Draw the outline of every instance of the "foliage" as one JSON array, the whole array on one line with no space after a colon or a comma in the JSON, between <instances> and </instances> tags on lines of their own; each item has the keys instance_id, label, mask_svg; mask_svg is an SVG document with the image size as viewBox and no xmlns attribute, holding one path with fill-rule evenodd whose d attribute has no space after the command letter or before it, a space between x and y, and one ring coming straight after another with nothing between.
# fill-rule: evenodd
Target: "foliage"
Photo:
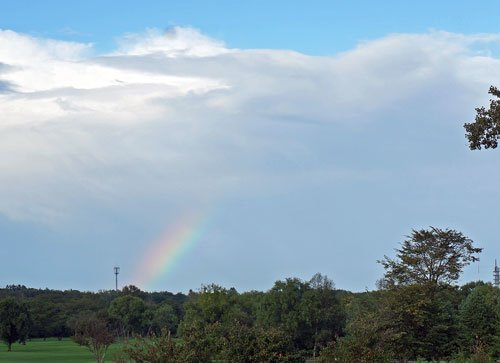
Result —
<instances>
[{"instance_id":1,"label":"foliage","mask_svg":"<svg viewBox=\"0 0 500 363\"><path fill-rule=\"evenodd\" d=\"M379 294L373 293L366 293L359 296L354 300L349 302L347 307L348 311L349 321L346 327L346 335L330 342L321 352L319 362L325 363L336 362L380 362L382 363L391 361L391 357L389 343L390 330L384 330L381 321L381 316L380 312L383 306Z\"/></svg>"},{"instance_id":2,"label":"foliage","mask_svg":"<svg viewBox=\"0 0 500 363\"><path fill-rule=\"evenodd\" d=\"M188 323L183 323L181 328L182 334L182 345L183 363L210 363L215 355L218 347L218 338L219 334L217 334L218 324L205 324L199 321L192 321Z\"/></svg>"},{"instance_id":3,"label":"foliage","mask_svg":"<svg viewBox=\"0 0 500 363\"><path fill-rule=\"evenodd\" d=\"M97 363L103 363L104 359L109 346L114 342L114 337L107 327L106 322L94 316L88 316L86 317L82 317L76 321L75 328L75 332L73 338L75 342L88 348L95 358Z\"/></svg>"},{"instance_id":4,"label":"foliage","mask_svg":"<svg viewBox=\"0 0 500 363\"><path fill-rule=\"evenodd\" d=\"M280 327L286 332L295 340L300 340L306 333L310 331L310 326L302 309L304 296L307 289L307 285L297 278L290 278L283 281L276 281L271 290L264 296L259 313L259 323L266 327Z\"/></svg>"},{"instance_id":5,"label":"foliage","mask_svg":"<svg viewBox=\"0 0 500 363\"><path fill-rule=\"evenodd\" d=\"M238 322L251 325L253 322L251 308L248 304L247 296L240 296L235 289L226 289L216 285L207 285L202 287L198 293L192 293L188 301L185 305L185 313L184 318L179 327L180 334L183 340L183 345L186 362L206 361L210 363L211 359L221 354L225 340L231 335L231 329L233 325Z\"/></svg>"},{"instance_id":6,"label":"foliage","mask_svg":"<svg viewBox=\"0 0 500 363\"><path fill-rule=\"evenodd\" d=\"M380 290L355 293L335 289L333 282L325 276L316 273L309 281L292 278L276 282L270 290L239 293L233 288L228 289L217 285L206 285L196 292L190 291L189 296L164 292L145 292L131 285L120 291L81 292L73 290L62 291L31 289L21 285L13 285L0 290L0 299L7 297L24 302L33 323L30 335L35 337L66 336L81 331L78 324L83 317L92 316L124 335L136 334L125 346L130 354L115 352L115 362L150 361L190 363L229 362L300 362L319 355L320 362L382 362L410 359L445 360L454 357L463 361L485 361L499 356L500 317L499 291L485 282L471 282L460 287L452 285L465 265L476 259L480 250L473 247L471 241L456 231L432 229L425 231L416 231L399 250L395 260L386 259L387 271ZM25 331L30 324L21 324L19 331ZM431 237L417 238L427 232ZM448 239L440 237L449 232ZM65 361L79 361L72 357Z\"/></svg>"},{"instance_id":7,"label":"foliage","mask_svg":"<svg viewBox=\"0 0 500 363\"><path fill-rule=\"evenodd\" d=\"M240 363L263 363L286 362L305 362L304 354L296 349L290 336L285 332L277 328L264 328L256 326L249 326L238 322L234 322L225 330L224 335L219 335L219 350L218 359L223 362Z\"/></svg>"},{"instance_id":8,"label":"foliage","mask_svg":"<svg viewBox=\"0 0 500 363\"><path fill-rule=\"evenodd\" d=\"M257 323L267 328L275 327L281 329L291 337L297 350L312 350L314 356L319 349L335 337L342 334L344 322L344 315L335 291L333 282L321 274L317 274L308 282L304 282L298 279L288 279L276 282L271 290L264 295L257 316Z\"/></svg>"},{"instance_id":9,"label":"foliage","mask_svg":"<svg viewBox=\"0 0 500 363\"><path fill-rule=\"evenodd\" d=\"M298 350L295 346L293 341L287 332L281 329L270 327L272 328L261 329L263 328L257 330L257 352L255 356L255 362L264 363L276 363L280 362L287 363L300 363L305 362L304 353Z\"/></svg>"},{"instance_id":10,"label":"foliage","mask_svg":"<svg viewBox=\"0 0 500 363\"><path fill-rule=\"evenodd\" d=\"M258 309L262 314L263 304L261 294L253 293L239 294L233 289L225 289L215 285L203 286L198 294L192 294L185 308L185 316L180 327L185 357L190 362L200 361L200 356L207 362L215 359L224 362L303 362L303 355L293 339L293 331L285 330L284 326L261 325L255 318Z\"/></svg>"},{"instance_id":11,"label":"foliage","mask_svg":"<svg viewBox=\"0 0 500 363\"><path fill-rule=\"evenodd\" d=\"M134 285L127 285L122 288L122 294L125 295L129 295L137 297L141 299L142 301L147 295L147 294Z\"/></svg>"},{"instance_id":12,"label":"foliage","mask_svg":"<svg viewBox=\"0 0 500 363\"><path fill-rule=\"evenodd\" d=\"M24 343L28 337L31 321L29 312L26 303L20 302L15 297L8 297L0 301L0 337L7 345L8 351L11 351L12 344L17 341Z\"/></svg>"},{"instance_id":13,"label":"foliage","mask_svg":"<svg viewBox=\"0 0 500 363\"><path fill-rule=\"evenodd\" d=\"M124 336L128 336L133 333L140 333L144 325L144 313L146 309L145 303L141 298L131 295L125 295L117 298L111 302L108 310L110 317L115 325L118 329L120 335Z\"/></svg>"},{"instance_id":14,"label":"foliage","mask_svg":"<svg viewBox=\"0 0 500 363\"><path fill-rule=\"evenodd\" d=\"M308 288L304 296L304 310L311 328L313 343L313 357L315 357L321 348L325 347L330 341L343 334L345 322L345 315L335 291L333 281L326 276L316 273L308 283Z\"/></svg>"},{"instance_id":15,"label":"foliage","mask_svg":"<svg viewBox=\"0 0 500 363\"><path fill-rule=\"evenodd\" d=\"M388 285L399 284L403 285L416 284L447 284L457 280L464 267L479 259L475 256L483 250L473 247L473 241L455 230L430 227L430 229L413 230L411 235L402 244L402 248L396 249L397 258L393 260L386 256L380 262L386 271L385 278Z\"/></svg>"},{"instance_id":16,"label":"foliage","mask_svg":"<svg viewBox=\"0 0 500 363\"><path fill-rule=\"evenodd\" d=\"M128 341L124 346L123 350L127 356L135 362L140 363L176 363L180 361L183 355L180 348L173 339L170 332L166 329L163 329L158 335L154 334L145 337L137 336L132 340Z\"/></svg>"},{"instance_id":17,"label":"foliage","mask_svg":"<svg viewBox=\"0 0 500 363\"><path fill-rule=\"evenodd\" d=\"M34 297L29 303L29 307L33 320L33 324L31 332L31 336L44 338L51 337L58 337L59 339L70 336L72 333L69 322L73 319L71 312L74 311L69 301L61 301L48 294L42 294ZM92 308L92 304L89 303L85 310L79 310L79 313L93 313L87 309ZM84 301L88 303L87 299L83 299Z\"/></svg>"},{"instance_id":18,"label":"foliage","mask_svg":"<svg viewBox=\"0 0 500 363\"><path fill-rule=\"evenodd\" d=\"M252 312L247 309L241 302L240 296L234 288L228 289L213 284L211 285L203 286L197 294L192 294L190 298L184 306L185 313L183 321L189 323L196 321L206 324L221 323L229 322L235 320L246 321L251 320L251 316Z\"/></svg>"},{"instance_id":19,"label":"foliage","mask_svg":"<svg viewBox=\"0 0 500 363\"><path fill-rule=\"evenodd\" d=\"M456 308L449 302L453 299L449 296L454 293L446 287L442 287L430 284L420 285L401 286L385 292L379 318L384 331L388 333L388 342L391 350L397 358L412 358L423 357L429 360L437 360L451 356L454 350L456 341Z\"/></svg>"},{"instance_id":20,"label":"foliage","mask_svg":"<svg viewBox=\"0 0 500 363\"><path fill-rule=\"evenodd\" d=\"M370 363L374 362L379 363L385 363L394 362L389 351L382 349L373 349L368 347L364 347L353 339L344 339L342 338L335 342L332 342L322 350L317 363L350 363L354 362L365 363Z\"/></svg>"},{"instance_id":21,"label":"foliage","mask_svg":"<svg viewBox=\"0 0 500 363\"><path fill-rule=\"evenodd\" d=\"M146 309L140 329L146 332L150 329L156 333L160 330L155 321L154 312L159 305L165 304L172 305L176 318L170 317L172 332L176 332L177 326L176 321L180 321L182 317L182 306L188 296L181 293L174 294L166 291L160 292L144 292L132 287L124 288L124 292L112 290L93 292L83 292L75 290L60 291L56 290L28 288L22 285L9 285L5 288L0 288L0 300L5 297L12 297L26 302L33 322L30 331L30 338L41 338L56 337L60 339L64 337L69 337L74 333L71 323L81 315L101 314L109 309L111 302L118 297L125 295L142 295ZM119 322L115 321L116 327L121 329Z\"/></svg>"},{"instance_id":22,"label":"foliage","mask_svg":"<svg viewBox=\"0 0 500 363\"><path fill-rule=\"evenodd\" d=\"M458 305L462 295L468 289L460 290L449 285L458 279L464 267L472 262L477 261L481 249L473 247L473 241L455 230L431 228L426 230L413 230L412 234L397 251L397 257L394 261L386 256L381 262L386 270L383 284L383 303L377 318L383 331L387 333L389 349L396 358L405 359L422 357L428 360L437 360L450 357L456 353L460 344L459 340Z\"/></svg>"},{"instance_id":23,"label":"foliage","mask_svg":"<svg viewBox=\"0 0 500 363\"><path fill-rule=\"evenodd\" d=\"M223 362L242 363L252 363L256 362L256 355L259 350L257 343L257 330L253 327L247 325L240 322L234 322L227 328L223 335L220 336L219 347L220 350L219 357Z\"/></svg>"},{"instance_id":24,"label":"foliage","mask_svg":"<svg viewBox=\"0 0 500 363\"><path fill-rule=\"evenodd\" d=\"M473 351L479 347L483 350L498 356L500 352L500 291L490 285L482 285L473 289L460 306L459 318L460 320L460 334L462 341L462 346L467 347L469 351Z\"/></svg>"},{"instance_id":25,"label":"foliage","mask_svg":"<svg viewBox=\"0 0 500 363\"><path fill-rule=\"evenodd\" d=\"M473 353L467 353L462 351L457 354L451 361L453 363L497 363L500 361L488 353L484 346L479 346L475 347Z\"/></svg>"},{"instance_id":26,"label":"foliage","mask_svg":"<svg viewBox=\"0 0 500 363\"><path fill-rule=\"evenodd\" d=\"M179 323L179 316L171 302L166 301L162 303L147 309L146 313L149 317L149 321L150 329L149 329L152 333L159 334L163 329L167 329L171 334L175 334Z\"/></svg>"},{"instance_id":27,"label":"foliage","mask_svg":"<svg viewBox=\"0 0 500 363\"><path fill-rule=\"evenodd\" d=\"M500 137L500 100L496 99L490 99L490 105L488 109L481 107L475 109L476 111L475 121L472 123L465 123L464 127L466 131L466 136L469 142L469 148L472 150L480 150L483 146L485 149L492 148L496 148L498 145L498 140ZM499 99L500 97L500 90L491 85L488 93Z\"/></svg>"}]
</instances>

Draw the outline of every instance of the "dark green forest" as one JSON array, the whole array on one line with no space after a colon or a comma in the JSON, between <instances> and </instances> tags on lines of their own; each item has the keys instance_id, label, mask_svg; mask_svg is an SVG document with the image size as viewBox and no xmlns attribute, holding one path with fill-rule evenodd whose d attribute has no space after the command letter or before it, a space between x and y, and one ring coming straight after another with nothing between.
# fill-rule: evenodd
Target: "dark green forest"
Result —
<instances>
[{"instance_id":1,"label":"dark green forest","mask_svg":"<svg viewBox=\"0 0 500 363\"><path fill-rule=\"evenodd\" d=\"M71 337L77 342L88 347L96 356L105 354L106 347L116 340L125 341L123 355L115 357L118 362L303 362L310 358L321 362L379 362L406 361L419 359L430 361L483 362L496 361L500 356L500 290L489 283L479 281L458 285L457 282L464 267L479 259L481 249L474 246L472 240L454 230L431 227L425 230L414 230L395 252L395 258L386 256L378 262L385 268L385 274L381 276L374 291L353 292L336 289L334 281L318 273L306 282L295 277L277 281L269 290L242 292L212 284L186 294L165 292L145 292L134 286L126 286L120 291L81 292L74 290L42 290L12 284L0 290L0 329L7 350L14 341L29 344L30 338Z\"/></svg>"}]
</instances>

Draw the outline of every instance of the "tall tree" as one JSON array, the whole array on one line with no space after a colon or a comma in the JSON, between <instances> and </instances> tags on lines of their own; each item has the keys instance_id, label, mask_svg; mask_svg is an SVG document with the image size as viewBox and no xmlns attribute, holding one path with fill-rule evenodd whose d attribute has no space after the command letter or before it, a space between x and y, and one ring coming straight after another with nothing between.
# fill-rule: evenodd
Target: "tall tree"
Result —
<instances>
[{"instance_id":1,"label":"tall tree","mask_svg":"<svg viewBox=\"0 0 500 363\"><path fill-rule=\"evenodd\" d=\"M464 127L466 131L466 136L469 142L469 146L471 150L479 150L483 147L487 149L490 148L496 148L498 145L498 140L500 137L500 100L498 99L490 99L490 105L488 109L484 107L475 108L476 114L475 121L471 123L465 123ZM500 90L491 85L488 93L498 98L500 98Z\"/></svg>"},{"instance_id":2,"label":"tall tree","mask_svg":"<svg viewBox=\"0 0 500 363\"><path fill-rule=\"evenodd\" d=\"M383 330L390 333L389 338L391 349L396 357L403 359L422 357L431 360L437 360L448 357L452 354L457 342L457 324L455 300L458 294L456 289L449 285L456 281L465 266L477 260L481 249L473 246L473 241L455 230L430 227L429 229L415 230L402 244L400 249L396 249L397 255L395 259L385 258L380 262L386 270L383 286L385 289L383 305L380 316Z\"/></svg>"},{"instance_id":3,"label":"tall tree","mask_svg":"<svg viewBox=\"0 0 500 363\"><path fill-rule=\"evenodd\" d=\"M0 337L8 345L8 351L11 351L13 343L17 341L25 342L28 335L30 324L30 315L26 304L17 300L15 297L8 297L0 301Z\"/></svg>"},{"instance_id":4,"label":"tall tree","mask_svg":"<svg viewBox=\"0 0 500 363\"><path fill-rule=\"evenodd\" d=\"M396 250L397 254L396 259L391 259L385 255L383 260L379 261L386 270L385 279L388 284L400 285L419 284L448 284L457 280L464 267L472 262L480 260L477 256L482 250L473 246L473 241L460 232L450 229L442 229L431 227L429 229L413 230L411 235L402 244L401 248Z\"/></svg>"}]
</instances>

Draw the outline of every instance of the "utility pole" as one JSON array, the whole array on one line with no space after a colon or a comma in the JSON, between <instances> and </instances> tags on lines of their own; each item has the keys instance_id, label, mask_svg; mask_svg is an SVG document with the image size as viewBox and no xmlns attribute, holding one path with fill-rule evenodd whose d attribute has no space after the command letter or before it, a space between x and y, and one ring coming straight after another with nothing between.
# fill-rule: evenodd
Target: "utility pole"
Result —
<instances>
[{"instance_id":1,"label":"utility pole","mask_svg":"<svg viewBox=\"0 0 500 363\"><path fill-rule=\"evenodd\" d=\"M118 290L118 275L120 271L120 267L114 267L115 281L115 288L117 292Z\"/></svg>"}]
</instances>

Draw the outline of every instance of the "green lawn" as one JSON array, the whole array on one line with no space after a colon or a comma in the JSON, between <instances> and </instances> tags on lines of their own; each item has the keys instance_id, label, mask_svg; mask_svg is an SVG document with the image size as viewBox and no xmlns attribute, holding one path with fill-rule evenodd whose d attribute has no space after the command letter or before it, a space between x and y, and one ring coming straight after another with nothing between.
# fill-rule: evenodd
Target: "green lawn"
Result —
<instances>
[{"instance_id":1,"label":"green lawn","mask_svg":"<svg viewBox=\"0 0 500 363\"><path fill-rule=\"evenodd\" d=\"M36 339L26 343L26 345L14 344L11 352L7 352L7 346L0 343L0 362L5 363L36 362L45 362L86 363L96 362L87 348L78 345L69 339L64 339L61 341L52 338L45 341ZM113 353L120 349L121 343L116 343L109 348L106 357L106 362L112 362Z\"/></svg>"}]
</instances>

